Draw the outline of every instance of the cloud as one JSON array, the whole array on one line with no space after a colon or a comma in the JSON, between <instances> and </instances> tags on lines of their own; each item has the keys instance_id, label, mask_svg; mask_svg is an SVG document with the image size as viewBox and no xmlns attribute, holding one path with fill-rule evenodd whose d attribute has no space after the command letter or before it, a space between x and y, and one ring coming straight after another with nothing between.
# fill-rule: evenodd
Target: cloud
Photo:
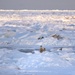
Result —
<instances>
[{"instance_id":1,"label":"cloud","mask_svg":"<svg viewBox=\"0 0 75 75\"><path fill-rule=\"evenodd\" d=\"M74 7L75 3L75 0L0 0L0 9L75 9Z\"/></svg>"}]
</instances>

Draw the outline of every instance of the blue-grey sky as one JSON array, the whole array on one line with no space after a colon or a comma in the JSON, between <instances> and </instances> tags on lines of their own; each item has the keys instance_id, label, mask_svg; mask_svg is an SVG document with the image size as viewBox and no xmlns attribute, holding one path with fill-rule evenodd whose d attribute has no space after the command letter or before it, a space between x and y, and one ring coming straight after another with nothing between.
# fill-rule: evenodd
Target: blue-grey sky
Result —
<instances>
[{"instance_id":1,"label":"blue-grey sky","mask_svg":"<svg viewBox=\"0 0 75 75\"><path fill-rule=\"evenodd\" d=\"M34 9L38 10L41 9L39 10L43 9L41 10L54 9L58 9L63 10L61 9L67 10L65 9L74 10L75 8L75 0L0 0L0 9L32 9L36 10Z\"/></svg>"}]
</instances>

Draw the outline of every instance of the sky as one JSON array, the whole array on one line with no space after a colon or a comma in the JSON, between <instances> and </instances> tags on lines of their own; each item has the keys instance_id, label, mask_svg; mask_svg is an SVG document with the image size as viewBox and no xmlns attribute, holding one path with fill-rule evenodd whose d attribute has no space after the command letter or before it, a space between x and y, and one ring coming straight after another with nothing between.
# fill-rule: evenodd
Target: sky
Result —
<instances>
[{"instance_id":1,"label":"sky","mask_svg":"<svg viewBox=\"0 0 75 75\"><path fill-rule=\"evenodd\" d=\"M0 9L12 9L16 10L23 9L36 10L49 10L47 9L52 10L58 9L61 10L75 10L75 0L0 0Z\"/></svg>"}]
</instances>

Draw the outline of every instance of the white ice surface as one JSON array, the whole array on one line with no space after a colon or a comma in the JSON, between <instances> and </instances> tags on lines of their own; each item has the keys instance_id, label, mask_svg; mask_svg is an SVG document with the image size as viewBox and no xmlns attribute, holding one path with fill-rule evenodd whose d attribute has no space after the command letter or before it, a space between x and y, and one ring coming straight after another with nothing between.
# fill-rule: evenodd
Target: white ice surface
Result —
<instances>
[{"instance_id":1,"label":"white ice surface","mask_svg":"<svg viewBox=\"0 0 75 75\"><path fill-rule=\"evenodd\" d=\"M75 75L75 10L45 10L41 11L29 10L0 10L0 75ZM46 51L42 53L39 52L40 45L41 45L46 48ZM54 35L60 35L60 37L63 37L59 39L52 37ZM30 51L27 53L25 52ZM62 50L59 49L62 48ZM35 52L30 52L33 51Z\"/></svg>"}]
</instances>

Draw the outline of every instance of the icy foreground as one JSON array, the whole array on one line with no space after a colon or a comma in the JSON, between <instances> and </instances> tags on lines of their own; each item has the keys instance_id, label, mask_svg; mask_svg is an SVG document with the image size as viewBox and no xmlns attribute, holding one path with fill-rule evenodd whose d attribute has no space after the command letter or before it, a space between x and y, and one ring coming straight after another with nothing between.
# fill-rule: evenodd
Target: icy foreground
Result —
<instances>
[{"instance_id":1,"label":"icy foreground","mask_svg":"<svg viewBox=\"0 0 75 75\"><path fill-rule=\"evenodd\" d=\"M0 10L0 75L75 75L75 10L41 10L9 10ZM41 45L46 48L46 51L42 53L39 52L40 45Z\"/></svg>"}]
</instances>

